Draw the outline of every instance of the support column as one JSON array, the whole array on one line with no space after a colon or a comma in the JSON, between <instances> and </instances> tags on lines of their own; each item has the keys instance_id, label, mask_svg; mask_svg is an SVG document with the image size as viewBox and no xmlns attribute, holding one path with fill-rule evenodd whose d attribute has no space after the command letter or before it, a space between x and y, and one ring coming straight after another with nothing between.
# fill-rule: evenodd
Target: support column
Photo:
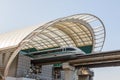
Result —
<instances>
[{"instance_id":1,"label":"support column","mask_svg":"<svg viewBox=\"0 0 120 80\"><path fill-rule=\"evenodd\" d=\"M77 73L78 75L78 80L93 80L94 72L93 74L93 70L92 72L89 68L82 67L84 68L80 68Z\"/></svg>"},{"instance_id":2,"label":"support column","mask_svg":"<svg viewBox=\"0 0 120 80\"><path fill-rule=\"evenodd\" d=\"M63 63L62 67L64 71L65 75L65 80L74 80L74 76L75 78L74 74L75 68L74 67L69 65L69 63Z\"/></svg>"},{"instance_id":3,"label":"support column","mask_svg":"<svg viewBox=\"0 0 120 80\"><path fill-rule=\"evenodd\" d=\"M4 80L4 67L0 67L0 80Z\"/></svg>"}]
</instances>

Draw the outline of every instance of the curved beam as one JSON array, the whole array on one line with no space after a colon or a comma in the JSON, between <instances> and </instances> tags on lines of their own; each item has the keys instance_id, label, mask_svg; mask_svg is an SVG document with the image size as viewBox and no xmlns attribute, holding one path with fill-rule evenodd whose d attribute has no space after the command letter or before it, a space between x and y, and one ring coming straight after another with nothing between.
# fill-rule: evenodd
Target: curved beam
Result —
<instances>
[{"instance_id":1,"label":"curved beam","mask_svg":"<svg viewBox=\"0 0 120 80\"><path fill-rule=\"evenodd\" d=\"M42 34L52 40L59 46L60 46L59 42L56 40L55 39L55 38L48 34Z\"/></svg>"},{"instance_id":2,"label":"curved beam","mask_svg":"<svg viewBox=\"0 0 120 80\"><path fill-rule=\"evenodd\" d=\"M77 43L71 34L68 33L67 30L62 27L64 26L57 25L57 27L55 28L57 28L65 34L73 41L76 46L77 46Z\"/></svg>"}]
</instances>

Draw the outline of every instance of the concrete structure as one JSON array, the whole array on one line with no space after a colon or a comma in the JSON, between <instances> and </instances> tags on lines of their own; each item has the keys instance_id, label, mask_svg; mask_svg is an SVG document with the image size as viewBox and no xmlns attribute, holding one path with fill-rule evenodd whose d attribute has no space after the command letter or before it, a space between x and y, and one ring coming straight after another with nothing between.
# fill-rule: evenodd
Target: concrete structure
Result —
<instances>
[{"instance_id":1,"label":"concrete structure","mask_svg":"<svg viewBox=\"0 0 120 80\"><path fill-rule=\"evenodd\" d=\"M77 75L78 73L78 80L93 80L93 78L92 78L94 73L89 69L84 67L79 69Z\"/></svg>"},{"instance_id":2,"label":"concrete structure","mask_svg":"<svg viewBox=\"0 0 120 80\"><path fill-rule=\"evenodd\" d=\"M45 49L55 48L66 47L77 47L84 51L86 54L90 54L101 51L104 43L105 37L105 29L103 24L101 20L97 17L93 15L89 14L78 14L74 15L57 19L53 21L48 22L48 23L23 29L15 31L9 33L1 34L0 37L0 73L1 79L5 79L5 77L10 76L14 76L16 75L15 71L17 71L17 66L18 54L19 53L22 51L26 53L38 51ZM29 63L28 63L24 66L28 66L29 68ZM17 76L21 75L19 72L16 74L20 74ZM23 65L24 64L18 63L19 64ZM20 70L18 70L18 71L22 71ZM19 67L18 69L20 69Z\"/></svg>"},{"instance_id":3,"label":"concrete structure","mask_svg":"<svg viewBox=\"0 0 120 80\"><path fill-rule=\"evenodd\" d=\"M7 77L6 80L34 80L36 79L24 78L19 78L11 77Z\"/></svg>"}]
</instances>

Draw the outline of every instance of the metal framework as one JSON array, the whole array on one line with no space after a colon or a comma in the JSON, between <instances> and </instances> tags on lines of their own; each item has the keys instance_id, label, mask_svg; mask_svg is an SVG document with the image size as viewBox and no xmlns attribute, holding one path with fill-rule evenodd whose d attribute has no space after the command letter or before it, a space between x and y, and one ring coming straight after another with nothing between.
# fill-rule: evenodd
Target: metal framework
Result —
<instances>
[{"instance_id":1,"label":"metal framework","mask_svg":"<svg viewBox=\"0 0 120 80\"><path fill-rule=\"evenodd\" d=\"M3 52L12 48L13 50L14 51L10 52L9 57L5 64L4 63L5 68L4 75L6 76L7 73L10 66L10 65L15 57L18 53L19 51L23 50L32 49L39 50L53 48L59 47L63 47L72 46L77 47L92 46L91 53L97 52L101 51L105 40L105 28L103 22L97 17L93 15L89 14L75 14L77 15L67 16L69 17L60 18L42 25L37 26L28 28L22 30L16 31L10 32L12 33L7 33L0 35L0 54L1 54L5 53ZM9 53L8 51L7 55Z\"/></svg>"}]
</instances>

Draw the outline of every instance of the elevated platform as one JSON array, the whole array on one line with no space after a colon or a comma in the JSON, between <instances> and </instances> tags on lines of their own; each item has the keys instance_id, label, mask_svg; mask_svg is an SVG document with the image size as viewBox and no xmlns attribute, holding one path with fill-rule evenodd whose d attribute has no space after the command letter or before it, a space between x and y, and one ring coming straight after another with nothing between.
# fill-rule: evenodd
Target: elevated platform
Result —
<instances>
[{"instance_id":1,"label":"elevated platform","mask_svg":"<svg viewBox=\"0 0 120 80\"><path fill-rule=\"evenodd\" d=\"M69 56L61 57L49 58L45 60L43 59L35 59L31 61L33 63L31 64L40 65L45 65L55 63L60 63L67 62L71 65L77 67L87 67L91 68L102 67L117 66L120 66L120 50L116 51L114 51L104 52L92 54L84 55Z\"/></svg>"}]
</instances>

